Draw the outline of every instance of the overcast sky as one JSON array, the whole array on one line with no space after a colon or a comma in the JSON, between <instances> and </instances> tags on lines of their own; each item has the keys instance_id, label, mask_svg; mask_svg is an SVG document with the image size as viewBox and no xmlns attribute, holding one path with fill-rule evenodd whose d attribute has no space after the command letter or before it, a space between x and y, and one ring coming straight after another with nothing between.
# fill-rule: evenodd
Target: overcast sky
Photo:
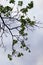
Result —
<instances>
[{"instance_id":1,"label":"overcast sky","mask_svg":"<svg viewBox=\"0 0 43 65\"><path fill-rule=\"evenodd\" d=\"M30 33L29 37L30 37L30 49L31 49L31 53L27 53L24 55L24 57L21 58L19 58L20 59L16 58L15 57L13 58L14 60L11 61L8 60L6 53L7 53L7 51L5 53L4 50L2 48L0 48L0 65L43 65L43 29L36 29L36 30ZM31 17L35 16L38 21L43 22L43 0L33 0L34 1L34 8L31 11L29 11L29 15ZM2 0L0 0L2 2L2 4L4 3L5 4L4 0L3 0L3 3ZM6 41L6 42L11 39L8 38ZM31 37L30 36L31 35ZM26 0L25 0L26 1ZM7 3L6 3L7 4ZM31 16L30 15L31 15ZM10 41L11 42L11 41ZM9 43L8 43L9 44ZM9 51L8 52L9 52Z\"/></svg>"}]
</instances>

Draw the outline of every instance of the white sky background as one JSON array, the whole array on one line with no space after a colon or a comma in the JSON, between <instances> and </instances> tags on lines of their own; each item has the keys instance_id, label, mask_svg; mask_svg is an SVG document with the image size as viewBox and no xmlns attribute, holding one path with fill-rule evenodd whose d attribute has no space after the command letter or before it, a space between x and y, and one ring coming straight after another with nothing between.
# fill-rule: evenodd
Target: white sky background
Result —
<instances>
[{"instance_id":1,"label":"white sky background","mask_svg":"<svg viewBox=\"0 0 43 65\"><path fill-rule=\"evenodd\" d=\"M30 38L30 45L31 53L27 54L27 52L24 56L24 57L17 59L19 58L12 58L15 60L12 60L12 62L8 60L7 55L6 56L7 50L5 53L4 51L1 47L0 50L0 65L43 65L43 29L38 29L33 32L31 32L29 36ZM32 16L32 17L35 16L37 20L43 22L43 0L34 0L34 8L33 9L29 11L29 16L31 17ZM5 0L3 0L2 5L3 4ZM11 39L7 38L9 39L5 41L7 41ZM2 0L0 0L1 2ZM25 1L26 1L27 0L25 0ZM7 3L6 2L6 4L7 4ZM30 36L31 35L31 38ZM12 41L10 41L10 42L11 42ZM9 43L8 42L8 44L9 44ZM9 52L9 51L8 50L8 52ZM30 15L31 15L31 16L30 16Z\"/></svg>"}]
</instances>

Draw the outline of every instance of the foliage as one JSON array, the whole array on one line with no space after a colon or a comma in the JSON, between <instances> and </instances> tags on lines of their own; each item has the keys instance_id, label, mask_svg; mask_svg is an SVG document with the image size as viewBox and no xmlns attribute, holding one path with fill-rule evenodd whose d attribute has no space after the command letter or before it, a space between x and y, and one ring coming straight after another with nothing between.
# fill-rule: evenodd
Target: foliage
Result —
<instances>
[{"instance_id":1,"label":"foliage","mask_svg":"<svg viewBox=\"0 0 43 65\"><path fill-rule=\"evenodd\" d=\"M14 0L10 0L10 3L14 3L16 1Z\"/></svg>"},{"instance_id":2,"label":"foliage","mask_svg":"<svg viewBox=\"0 0 43 65\"><path fill-rule=\"evenodd\" d=\"M12 57L9 53L8 56L9 60L12 60Z\"/></svg>"},{"instance_id":3,"label":"foliage","mask_svg":"<svg viewBox=\"0 0 43 65\"><path fill-rule=\"evenodd\" d=\"M18 1L18 5L21 6L22 6L23 2L24 1Z\"/></svg>"},{"instance_id":4,"label":"foliage","mask_svg":"<svg viewBox=\"0 0 43 65\"><path fill-rule=\"evenodd\" d=\"M3 30L3 34L1 35L1 38L3 36L4 32L6 32L5 28L9 29L7 31L9 30L10 33L12 37L13 42L12 42L12 55L8 54L8 58L9 58L9 60L12 60L12 57L13 55L16 55L17 57L20 57L24 55L23 52L18 52L18 51L16 51L16 49L14 49L14 47L15 45L20 43L20 47L21 49L25 49L26 51L31 52L28 46L27 43L24 42L27 40L27 37L26 36L28 35L27 32L25 32L26 28L28 28L30 26L30 27L34 27L35 24L35 21L31 21L31 19L27 16L28 10L32 9L33 8L33 1L30 2L30 3L28 3L28 5L26 7L23 7L23 1L18 1L18 4L17 5L18 5L17 12L16 16L15 16L12 18L12 16L11 16L11 12L12 12L13 8L7 5L7 6L4 7L3 5L0 5L0 18L1 18L2 22L3 25L4 25L4 27L3 26L2 27L0 26L0 27ZM16 21L21 23L22 24L15 27L10 26L9 21L7 22L8 24L7 24L4 22L4 19L3 16L5 17L5 19L8 18L12 22L11 25L12 23L15 24L15 23L12 22L12 19L14 19L14 21L16 20ZM15 35L12 33L12 30L16 29L19 32L19 35ZM11 0L9 2L11 4L11 3L14 4L14 7L16 5L15 3L15 0ZM15 37L16 39L13 38ZM20 14L21 12L22 14ZM20 16L18 17L18 15ZM20 37L22 37L20 38ZM19 8L20 7L20 8ZM2 15L3 14L3 15ZM14 15L14 14L13 14ZM19 14L20 14L20 15ZM16 17L17 16L17 17ZM17 17L18 17L18 18ZM25 38L26 37L26 38Z\"/></svg>"}]
</instances>

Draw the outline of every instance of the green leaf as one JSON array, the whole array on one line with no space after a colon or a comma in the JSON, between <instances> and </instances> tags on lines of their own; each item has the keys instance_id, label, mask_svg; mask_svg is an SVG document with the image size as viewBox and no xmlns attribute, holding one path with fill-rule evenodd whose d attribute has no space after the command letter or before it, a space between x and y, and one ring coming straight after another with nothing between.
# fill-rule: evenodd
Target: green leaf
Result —
<instances>
[{"instance_id":1,"label":"green leaf","mask_svg":"<svg viewBox=\"0 0 43 65\"><path fill-rule=\"evenodd\" d=\"M26 23L26 20L22 18L21 17L20 22L21 22L24 27Z\"/></svg>"},{"instance_id":2,"label":"green leaf","mask_svg":"<svg viewBox=\"0 0 43 65\"><path fill-rule=\"evenodd\" d=\"M17 57L21 57L21 55L22 54L18 53Z\"/></svg>"},{"instance_id":3,"label":"green leaf","mask_svg":"<svg viewBox=\"0 0 43 65\"><path fill-rule=\"evenodd\" d=\"M23 53L18 53L17 57L19 57L23 56Z\"/></svg>"},{"instance_id":4,"label":"green leaf","mask_svg":"<svg viewBox=\"0 0 43 65\"><path fill-rule=\"evenodd\" d=\"M18 5L21 6L23 5L23 1L18 1Z\"/></svg>"},{"instance_id":5,"label":"green leaf","mask_svg":"<svg viewBox=\"0 0 43 65\"><path fill-rule=\"evenodd\" d=\"M32 7L33 9L33 1L32 1L29 3L28 4L27 8L31 9Z\"/></svg>"},{"instance_id":6,"label":"green leaf","mask_svg":"<svg viewBox=\"0 0 43 65\"><path fill-rule=\"evenodd\" d=\"M16 1L14 0L10 0L10 3L14 3Z\"/></svg>"},{"instance_id":7,"label":"green leaf","mask_svg":"<svg viewBox=\"0 0 43 65\"><path fill-rule=\"evenodd\" d=\"M32 21L32 25L35 25L35 21Z\"/></svg>"},{"instance_id":8,"label":"green leaf","mask_svg":"<svg viewBox=\"0 0 43 65\"><path fill-rule=\"evenodd\" d=\"M23 36L26 36L27 34L28 33L24 33Z\"/></svg>"},{"instance_id":9,"label":"green leaf","mask_svg":"<svg viewBox=\"0 0 43 65\"><path fill-rule=\"evenodd\" d=\"M4 8L5 12L12 11L12 8L8 6L7 6Z\"/></svg>"},{"instance_id":10,"label":"green leaf","mask_svg":"<svg viewBox=\"0 0 43 65\"><path fill-rule=\"evenodd\" d=\"M31 21L30 26L34 26L35 25L35 21Z\"/></svg>"},{"instance_id":11,"label":"green leaf","mask_svg":"<svg viewBox=\"0 0 43 65\"><path fill-rule=\"evenodd\" d=\"M8 17L9 15L10 17L10 12L8 12L4 15Z\"/></svg>"},{"instance_id":12,"label":"green leaf","mask_svg":"<svg viewBox=\"0 0 43 65\"><path fill-rule=\"evenodd\" d=\"M1 4L0 6L0 11L1 13L5 11L3 11L4 9L4 8Z\"/></svg>"},{"instance_id":13,"label":"green leaf","mask_svg":"<svg viewBox=\"0 0 43 65\"><path fill-rule=\"evenodd\" d=\"M12 60L12 57L9 53L8 56L9 60Z\"/></svg>"},{"instance_id":14,"label":"green leaf","mask_svg":"<svg viewBox=\"0 0 43 65\"><path fill-rule=\"evenodd\" d=\"M5 7L1 6L0 7L0 12L6 14L4 13L9 13L9 11L12 11L12 8L8 6Z\"/></svg>"},{"instance_id":15,"label":"green leaf","mask_svg":"<svg viewBox=\"0 0 43 65\"><path fill-rule=\"evenodd\" d=\"M20 48L23 48L21 45Z\"/></svg>"},{"instance_id":16,"label":"green leaf","mask_svg":"<svg viewBox=\"0 0 43 65\"><path fill-rule=\"evenodd\" d=\"M26 46L26 51L29 50L28 46L27 48Z\"/></svg>"},{"instance_id":17,"label":"green leaf","mask_svg":"<svg viewBox=\"0 0 43 65\"><path fill-rule=\"evenodd\" d=\"M20 11L25 14L28 12L28 8L22 8Z\"/></svg>"},{"instance_id":18,"label":"green leaf","mask_svg":"<svg viewBox=\"0 0 43 65\"><path fill-rule=\"evenodd\" d=\"M13 45L15 45L18 41L17 40L13 40Z\"/></svg>"},{"instance_id":19,"label":"green leaf","mask_svg":"<svg viewBox=\"0 0 43 65\"><path fill-rule=\"evenodd\" d=\"M23 53L21 53L21 56L23 56Z\"/></svg>"},{"instance_id":20,"label":"green leaf","mask_svg":"<svg viewBox=\"0 0 43 65\"><path fill-rule=\"evenodd\" d=\"M21 18L22 20L24 17L24 15L22 15Z\"/></svg>"},{"instance_id":21,"label":"green leaf","mask_svg":"<svg viewBox=\"0 0 43 65\"><path fill-rule=\"evenodd\" d=\"M35 25L35 21L31 21L30 18L26 18L27 21L30 26L34 26Z\"/></svg>"},{"instance_id":22,"label":"green leaf","mask_svg":"<svg viewBox=\"0 0 43 65\"><path fill-rule=\"evenodd\" d=\"M21 41L21 43L22 47L26 47L25 43L23 42L25 41Z\"/></svg>"},{"instance_id":23,"label":"green leaf","mask_svg":"<svg viewBox=\"0 0 43 65\"><path fill-rule=\"evenodd\" d=\"M19 32L23 37L24 33L25 28L26 27L22 26Z\"/></svg>"},{"instance_id":24,"label":"green leaf","mask_svg":"<svg viewBox=\"0 0 43 65\"><path fill-rule=\"evenodd\" d=\"M19 33L23 36L24 31L20 30Z\"/></svg>"},{"instance_id":25,"label":"green leaf","mask_svg":"<svg viewBox=\"0 0 43 65\"><path fill-rule=\"evenodd\" d=\"M30 49L29 52L31 52Z\"/></svg>"},{"instance_id":26,"label":"green leaf","mask_svg":"<svg viewBox=\"0 0 43 65\"><path fill-rule=\"evenodd\" d=\"M25 26L22 24L26 24L24 22L26 21L22 21L21 28L19 32L23 37L24 34Z\"/></svg>"},{"instance_id":27,"label":"green leaf","mask_svg":"<svg viewBox=\"0 0 43 65\"><path fill-rule=\"evenodd\" d=\"M30 18L26 18L27 22L30 23L31 23L31 22Z\"/></svg>"}]
</instances>

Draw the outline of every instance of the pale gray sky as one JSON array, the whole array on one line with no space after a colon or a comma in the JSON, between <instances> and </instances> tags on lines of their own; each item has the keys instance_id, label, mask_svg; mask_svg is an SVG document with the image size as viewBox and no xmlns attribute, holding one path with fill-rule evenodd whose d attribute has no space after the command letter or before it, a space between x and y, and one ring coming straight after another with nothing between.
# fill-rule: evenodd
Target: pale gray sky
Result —
<instances>
[{"instance_id":1,"label":"pale gray sky","mask_svg":"<svg viewBox=\"0 0 43 65\"><path fill-rule=\"evenodd\" d=\"M0 65L43 65L43 29L37 29L36 30L30 33L29 37L30 37L30 49L31 49L31 53L28 54L28 53L25 54L24 57L18 59L18 58L16 58L15 57L13 58L14 60L11 61L8 60L6 53L10 51L6 51L5 53L4 50L2 48L0 48ZM29 11L29 15L31 17L35 16L37 20L43 22L43 0L34 0L34 8L33 9ZM2 2L2 4L4 3L5 4L5 0L0 0ZM9 39L9 36L8 39L6 41L6 42L11 39ZM26 0L23 1L26 1ZM31 35L31 37L30 36ZM6 3L7 4L7 3ZM11 42L11 41L10 41ZM9 44L9 43L8 43ZM10 49L11 50L11 49Z\"/></svg>"}]
</instances>

